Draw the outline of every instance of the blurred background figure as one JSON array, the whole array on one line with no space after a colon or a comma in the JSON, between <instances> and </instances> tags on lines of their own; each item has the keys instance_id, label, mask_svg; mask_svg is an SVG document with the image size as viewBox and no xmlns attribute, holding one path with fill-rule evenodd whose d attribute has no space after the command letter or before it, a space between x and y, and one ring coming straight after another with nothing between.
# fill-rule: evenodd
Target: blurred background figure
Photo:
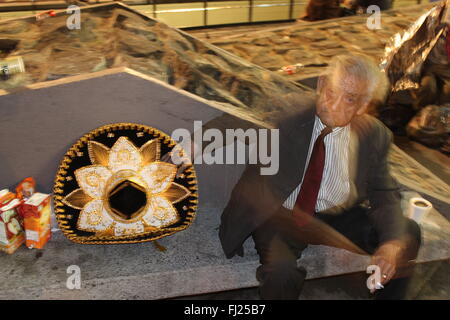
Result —
<instances>
[{"instance_id":1,"label":"blurred background figure","mask_svg":"<svg viewBox=\"0 0 450 320\"><path fill-rule=\"evenodd\" d=\"M414 109L419 110L428 105L435 104L441 105L443 104L450 103L450 26L447 25L445 30L439 38L424 64L419 89L412 92L414 99Z\"/></svg>"},{"instance_id":2,"label":"blurred background figure","mask_svg":"<svg viewBox=\"0 0 450 320\"><path fill-rule=\"evenodd\" d=\"M364 13L368 10L366 10L369 6L374 5L378 6L381 10L388 10L392 8L393 4L393 0L350 0L350 2L353 2L353 6L361 9Z\"/></svg>"},{"instance_id":3,"label":"blurred background figure","mask_svg":"<svg viewBox=\"0 0 450 320\"><path fill-rule=\"evenodd\" d=\"M303 20L310 21L314 21L335 18L339 17L344 16L344 8L340 6L340 0L310 0L307 6L306 11L306 16L301 19Z\"/></svg>"},{"instance_id":4,"label":"blurred background figure","mask_svg":"<svg viewBox=\"0 0 450 320\"><path fill-rule=\"evenodd\" d=\"M409 137L422 143L430 147L439 148L442 153L450 154L450 26L446 24L443 31L429 55L423 66L422 75L419 88L415 90L411 90L411 94L414 100L413 107L417 114L408 124L407 129L407 133Z\"/></svg>"},{"instance_id":5,"label":"blurred background figure","mask_svg":"<svg viewBox=\"0 0 450 320\"><path fill-rule=\"evenodd\" d=\"M372 5L377 5L382 10L387 10L392 8L393 0L310 0L306 9L306 15L300 19L307 21L315 21L359 14L364 14L367 12L367 8Z\"/></svg>"},{"instance_id":6,"label":"blurred background figure","mask_svg":"<svg viewBox=\"0 0 450 320\"><path fill-rule=\"evenodd\" d=\"M384 63L392 85L392 90L386 103L376 108L378 117L392 130L399 136L407 135L411 139L447 154L450 154L450 31L449 27L450 15L450 1L442 2L427 13L420 22L413 24L402 35L406 39L396 43L393 39L386 49Z\"/></svg>"}]
</instances>

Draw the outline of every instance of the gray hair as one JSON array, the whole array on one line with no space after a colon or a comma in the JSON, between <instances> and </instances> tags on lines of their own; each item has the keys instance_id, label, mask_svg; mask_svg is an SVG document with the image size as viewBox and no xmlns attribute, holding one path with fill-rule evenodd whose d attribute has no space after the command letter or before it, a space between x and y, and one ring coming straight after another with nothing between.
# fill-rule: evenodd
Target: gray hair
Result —
<instances>
[{"instance_id":1,"label":"gray hair","mask_svg":"<svg viewBox=\"0 0 450 320\"><path fill-rule=\"evenodd\" d=\"M368 90L368 102L372 101L376 101L380 102L384 100L388 91L389 83L387 76L379 67L371 57L361 54L346 54L333 57L326 71L326 74L330 80L334 83L350 76L354 77L359 81L363 81L367 82Z\"/></svg>"}]
</instances>

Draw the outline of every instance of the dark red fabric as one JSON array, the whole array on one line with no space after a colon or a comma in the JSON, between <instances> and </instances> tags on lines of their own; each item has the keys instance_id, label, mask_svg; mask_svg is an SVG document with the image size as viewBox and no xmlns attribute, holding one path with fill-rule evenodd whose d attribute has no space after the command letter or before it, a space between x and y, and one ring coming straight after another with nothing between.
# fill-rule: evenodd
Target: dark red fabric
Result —
<instances>
[{"instance_id":1,"label":"dark red fabric","mask_svg":"<svg viewBox=\"0 0 450 320\"><path fill-rule=\"evenodd\" d=\"M448 58L450 59L450 26L448 26L447 29L447 39L446 46Z\"/></svg>"},{"instance_id":2,"label":"dark red fabric","mask_svg":"<svg viewBox=\"0 0 450 320\"><path fill-rule=\"evenodd\" d=\"M325 147L324 140L325 136L333 130L329 127L325 127L317 138L314 145L311 155L308 167L305 173L302 185L295 204L294 211L294 216L297 223L301 226L307 224L310 218L313 216L322 179L325 161Z\"/></svg>"}]
</instances>

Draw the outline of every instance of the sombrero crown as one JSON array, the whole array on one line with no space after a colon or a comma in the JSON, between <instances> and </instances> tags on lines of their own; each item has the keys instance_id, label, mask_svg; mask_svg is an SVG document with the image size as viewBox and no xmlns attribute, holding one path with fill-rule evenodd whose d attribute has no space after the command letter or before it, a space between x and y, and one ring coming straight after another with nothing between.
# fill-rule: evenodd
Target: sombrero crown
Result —
<instances>
[{"instance_id":1,"label":"sombrero crown","mask_svg":"<svg viewBox=\"0 0 450 320\"><path fill-rule=\"evenodd\" d=\"M161 161L161 155L171 151L176 144L169 136L158 130L147 126L127 123L119 123L101 127L90 132L78 140L67 152L56 175L54 190L55 210L58 222L65 235L74 242L94 244L127 243L150 241L173 234L186 228L192 223L197 207L197 183L194 168L190 163L182 175L177 176L177 166L171 163Z\"/></svg>"}]
</instances>

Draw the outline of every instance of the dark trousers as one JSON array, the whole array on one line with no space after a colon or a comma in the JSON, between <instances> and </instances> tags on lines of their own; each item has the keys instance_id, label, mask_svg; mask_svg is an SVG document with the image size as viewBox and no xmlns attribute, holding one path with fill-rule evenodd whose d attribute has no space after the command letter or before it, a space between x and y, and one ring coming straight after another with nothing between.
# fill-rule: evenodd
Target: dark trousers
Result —
<instances>
[{"instance_id":1,"label":"dark trousers","mask_svg":"<svg viewBox=\"0 0 450 320\"><path fill-rule=\"evenodd\" d=\"M257 268L256 276L260 284L259 290L261 299L298 299L306 276L306 269L297 266L297 261L308 244L308 241L300 241L290 236L284 229L279 227L278 221L282 215L291 215L292 212L282 207L274 216L253 232L252 236L255 243L255 247L259 255L261 266ZM358 206L339 215L330 215L317 213L315 217L328 225L343 235L367 253L372 254L381 243L379 243L377 234L368 217L366 208ZM376 299L400 299L404 297L410 277L392 279L382 290L377 290ZM406 231L415 241L408 250L408 260L414 260L417 256L421 240L420 228L415 221L405 218L407 226ZM314 244L319 244L315 240Z\"/></svg>"}]
</instances>

